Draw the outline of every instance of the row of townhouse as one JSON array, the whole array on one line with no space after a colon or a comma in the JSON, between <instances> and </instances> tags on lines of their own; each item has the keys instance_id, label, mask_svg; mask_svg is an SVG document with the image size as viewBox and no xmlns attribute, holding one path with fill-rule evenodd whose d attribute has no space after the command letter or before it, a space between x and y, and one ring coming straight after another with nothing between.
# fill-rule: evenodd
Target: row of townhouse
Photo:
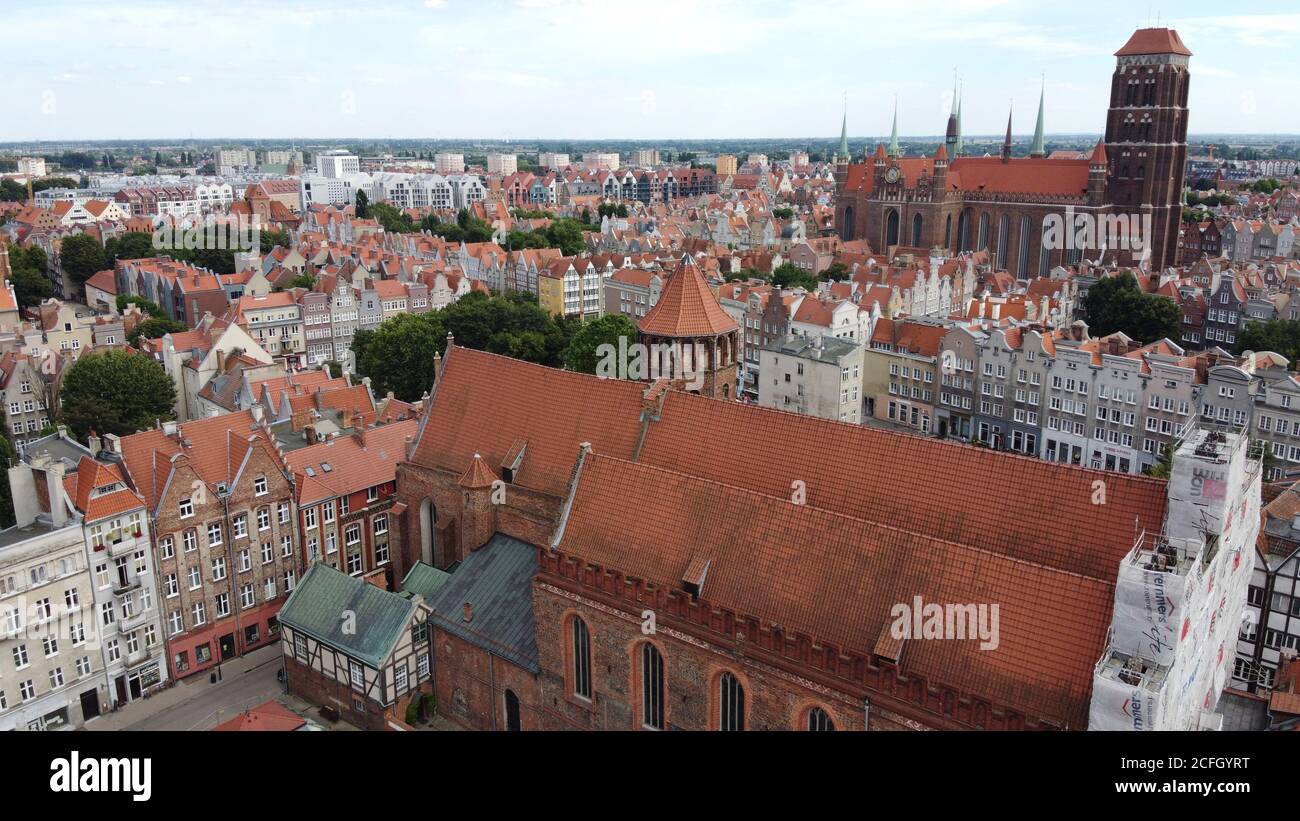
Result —
<instances>
[{"instance_id":1,"label":"row of townhouse","mask_svg":"<svg viewBox=\"0 0 1300 821\"><path fill-rule=\"evenodd\" d=\"M164 641L148 519L143 499L127 485L120 466L95 461L92 452L60 432L41 440L35 450L8 472L17 525L0 533L0 708L0 729L52 730L78 727L102 714L157 691L171 678L163 655Z\"/></svg>"},{"instance_id":2,"label":"row of townhouse","mask_svg":"<svg viewBox=\"0 0 1300 821\"><path fill-rule=\"evenodd\" d=\"M878 320L864 357L864 395L868 417L925 434L962 439L1047 460L1137 474L1157 464L1165 448L1181 436L1196 414L1200 385L1197 374L1204 364L1166 340L1145 347L1118 333L1101 339L1089 338L1085 324L1077 321L1068 332L1008 324L933 321L902 318Z\"/></svg>"}]
</instances>

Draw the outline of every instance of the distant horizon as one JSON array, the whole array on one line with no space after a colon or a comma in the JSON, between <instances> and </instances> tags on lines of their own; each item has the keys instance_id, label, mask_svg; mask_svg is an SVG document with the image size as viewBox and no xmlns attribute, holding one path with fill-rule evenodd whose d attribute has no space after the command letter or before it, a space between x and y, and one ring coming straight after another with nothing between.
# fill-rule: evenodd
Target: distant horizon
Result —
<instances>
[{"instance_id":1,"label":"distant horizon","mask_svg":"<svg viewBox=\"0 0 1300 821\"><path fill-rule=\"evenodd\" d=\"M219 143L232 146L249 143L330 144L353 142L371 143L402 142L485 144L526 148L555 143L600 144L609 143L658 143L647 148L672 148L675 144L725 143L743 141L795 142L837 144L839 137L811 136L740 136L697 138L673 137L604 137L559 137L511 141L490 137L429 137L361 136L353 135L336 137L313 136L255 137L251 136L177 137L136 137L0 141L0 150L37 145L87 145L120 143L155 146L176 145L187 143ZM1186 142L1190 144L1219 138L1288 141L1300 141L1300 132L1257 133L1253 132L1206 132L1188 134ZM1089 132L1045 132L1045 141L1072 139L1101 139L1103 131ZM944 134L918 135L900 134L898 140L912 142L943 142ZM888 142L889 135L848 135L849 144ZM1005 134L962 134L964 141L1003 141ZM1013 142L1031 141L1033 133L1012 133ZM294 150L305 150L310 145L298 145Z\"/></svg>"}]
</instances>

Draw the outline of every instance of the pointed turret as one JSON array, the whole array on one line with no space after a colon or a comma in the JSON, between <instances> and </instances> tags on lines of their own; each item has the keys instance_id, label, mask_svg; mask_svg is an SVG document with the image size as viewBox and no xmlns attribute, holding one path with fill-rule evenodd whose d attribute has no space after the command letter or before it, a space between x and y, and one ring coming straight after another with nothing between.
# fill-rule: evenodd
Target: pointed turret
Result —
<instances>
[{"instance_id":1,"label":"pointed turret","mask_svg":"<svg viewBox=\"0 0 1300 821\"><path fill-rule=\"evenodd\" d=\"M953 94L950 109L945 135L945 144L949 154L955 156L958 140L957 99L958 91L956 78L954 78Z\"/></svg>"},{"instance_id":2,"label":"pointed turret","mask_svg":"<svg viewBox=\"0 0 1300 821\"><path fill-rule=\"evenodd\" d=\"M847 135L847 111L845 110L843 116L842 127L837 155L837 157L849 158L850 156Z\"/></svg>"},{"instance_id":3,"label":"pointed turret","mask_svg":"<svg viewBox=\"0 0 1300 821\"><path fill-rule=\"evenodd\" d=\"M1001 151L1001 158L1003 163L1007 163L1011 159L1013 142L1012 131L1013 110L1009 109L1008 122L1005 136Z\"/></svg>"},{"instance_id":4,"label":"pointed turret","mask_svg":"<svg viewBox=\"0 0 1300 821\"><path fill-rule=\"evenodd\" d=\"M897 123L898 117L898 107L896 98L894 107L893 122L891 132L891 137L887 154L891 157L896 158L900 156L900 151L898 137L898 127Z\"/></svg>"},{"instance_id":5,"label":"pointed turret","mask_svg":"<svg viewBox=\"0 0 1300 821\"><path fill-rule=\"evenodd\" d=\"M961 100L963 88L959 83L956 113L957 138L956 143L956 150L953 156L954 159L964 153L964 145L962 127L962 109Z\"/></svg>"},{"instance_id":6,"label":"pointed turret","mask_svg":"<svg viewBox=\"0 0 1300 821\"><path fill-rule=\"evenodd\" d=\"M1046 156L1044 141L1044 115L1045 93L1045 81L1044 85L1040 92L1040 99L1034 137L1031 147L1030 152L1031 157L1041 158Z\"/></svg>"}]
</instances>

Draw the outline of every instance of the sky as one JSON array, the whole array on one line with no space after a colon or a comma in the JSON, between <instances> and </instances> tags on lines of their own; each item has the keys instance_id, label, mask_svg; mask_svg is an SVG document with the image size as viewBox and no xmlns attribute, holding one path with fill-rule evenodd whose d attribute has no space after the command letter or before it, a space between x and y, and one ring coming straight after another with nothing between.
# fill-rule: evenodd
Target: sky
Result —
<instances>
[{"instance_id":1,"label":"sky","mask_svg":"<svg viewBox=\"0 0 1300 821\"><path fill-rule=\"evenodd\" d=\"M846 102L850 136L864 140L888 134L895 97L903 136L943 133L956 73L961 77L965 134L1001 135L1013 105L1016 134L1032 133L1040 88L1045 83L1047 133L1101 132L1114 56L1137 26L1174 25L1192 52L1191 133L1300 133L1300 71L1300 6L1293 0L1255 0L1240 6L1209 0L1072 0L613 0L169 0L43 0L37 3L0 0L0 71L5 89L0 141L174 138L483 138L504 140L837 137Z\"/></svg>"}]
</instances>

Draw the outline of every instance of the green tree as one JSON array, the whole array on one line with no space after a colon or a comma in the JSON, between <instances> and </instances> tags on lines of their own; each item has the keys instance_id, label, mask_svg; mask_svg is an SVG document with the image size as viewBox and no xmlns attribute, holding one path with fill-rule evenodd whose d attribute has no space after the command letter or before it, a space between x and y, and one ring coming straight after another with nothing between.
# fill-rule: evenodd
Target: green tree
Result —
<instances>
[{"instance_id":1,"label":"green tree","mask_svg":"<svg viewBox=\"0 0 1300 821\"><path fill-rule=\"evenodd\" d=\"M1143 292L1133 274L1127 270L1115 276L1105 277L1090 286L1085 302L1090 333L1094 336L1104 336L1119 331L1145 345L1165 338L1176 340L1181 338L1182 311L1176 302L1169 298Z\"/></svg>"},{"instance_id":2,"label":"green tree","mask_svg":"<svg viewBox=\"0 0 1300 821\"><path fill-rule=\"evenodd\" d=\"M130 304L134 304L144 313L150 316L166 318L167 314L157 303L139 296L134 296L127 294L119 294L116 298L116 307L119 312L124 312Z\"/></svg>"},{"instance_id":3,"label":"green tree","mask_svg":"<svg viewBox=\"0 0 1300 821\"><path fill-rule=\"evenodd\" d=\"M0 482L0 528L7 528L12 526L16 523L14 514L11 489L8 481ZM5 434L0 433L0 464L6 469L16 464L16 455L14 447Z\"/></svg>"},{"instance_id":4,"label":"green tree","mask_svg":"<svg viewBox=\"0 0 1300 821\"><path fill-rule=\"evenodd\" d=\"M159 252L153 245L153 238L151 234L142 232L129 232L120 236L112 238L105 244L106 260L106 267L114 267L118 260L146 259L158 256Z\"/></svg>"},{"instance_id":5,"label":"green tree","mask_svg":"<svg viewBox=\"0 0 1300 821\"><path fill-rule=\"evenodd\" d=\"M153 426L158 419L173 419L175 388L171 378L156 361L147 356L125 350L108 350L103 352L84 355L66 371L60 395L62 419L82 441L92 428L102 434L110 433L124 436Z\"/></svg>"},{"instance_id":6,"label":"green tree","mask_svg":"<svg viewBox=\"0 0 1300 821\"><path fill-rule=\"evenodd\" d=\"M637 341L637 328L630 318L623 314L608 314L597 319L585 322L573 336L565 352L564 358L566 369L592 374L597 373L597 367L601 360L600 346L608 344L618 351L620 337L626 339L627 346Z\"/></svg>"},{"instance_id":7,"label":"green tree","mask_svg":"<svg viewBox=\"0 0 1300 821\"><path fill-rule=\"evenodd\" d=\"M822 281L843 281L848 279L850 275L850 270L843 264L838 262L834 262L821 272L818 277Z\"/></svg>"},{"instance_id":8,"label":"green tree","mask_svg":"<svg viewBox=\"0 0 1300 821\"><path fill-rule=\"evenodd\" d=\"M1235 353L1241 353L1245 351L1269 351L1277 353L1289 359L1294 365L1300 361L1300 320L1272 320L1263 322L1259 321L1250 321L1238 337Z\"/></svg>"},{"instance_id":9,"label":"green tree","mask_svg":"<svg viewBox=\"0 0 1300 821\"><path fill-rule=\"evenodd\" d=\"M60 247L60 257L64 274L79 286L94 274L105 269L108 265L105 249L96 238L88 234L77 234L64 239Z\"/></svg>"},{"instance_id":10,"label":"green tree","mask_svg":"<svg viewBox=\"0 0 1300 821\"><path fill-rule=\"evenodd\" d=\"M287 288L302 288L310 290L316 285L316 279L311 274L304 272L291 279L288 284Z\"/></svg>"},{"instance_id":11,"label":"green tree","mask_svg":"<svg viewBox=\"0 0 1300 821\"><path fill-rule=\"evenodd\" d=\"M128 335L127 342L133 345L140 339L157 339L169 333L179 333L188 330L188 326L181 322L165 317L153 316L137 325Z\"/></svg>"},{"instance_id":12,"label":"green tree","mask_svg":"<svg viewBox=\"0 0 1300 821\"><path fill-rule=\"evenodd\" d=\"M53 295L53 284L45 274L46 257L42 249L37 246L24 247L8 245L10 265L10 281L14 288L15 296L20 309L38 306L41 301Z\"/></svg>"},{"instance_id":13,"label":"green tree","mask_svg":"<svg viewBox=\"0 0 1300 821\"><path fill-rule=\"evenodd\" d=\"M375 330L358 330L353 339L352 347L358 376L370 377L373 391L380 396L391 390L398 399L409 402L417 401L433 384L434 356L445 349L445 332L442 328L441 311L422 314L400 314L384 321Z\"/></svg>"},{"instance_id":14,"label":"green tree","mask_svg":"<svg viewBox=\"0 0 1300 821\"><path fill-rule=\"evenodd\" d=\"M260 253L264 254L268 253L277 246L288 248L292 241L288 232L281 230L264 230L260 231L259 240Z\"/></svg>"},{"instance_id":15,"label":"green tree","mask_svg":"<svg viewBox=\"0 0 1300 821\"><path fill-rule=\"evenodd\" d=\"M371 210L369 204L369 199L364 191L358 190L355 196L355 214L358 219L369 219L371 215Z\"/></svg>"},{"instance_id":16,"label":"green tree","mask_svg":"<svg viewBox=\"0 0 1300 821\"><path fill-rule=\"evenodd\" d=\"M774 286L781 288L803 287L807 291L816 291L818 281L817 278L788 262L783 264L774 270L771 279Z\"/></svg>"},{"instance_id":17,"label":"green tree","mask_svg":"<svg viewBox=\"0 0 1300 821\"><path fill-rule=\"evenodd\" d=\"M786 207L781 207L773 210L772 214L775 218L787 220L791 219L794 215L793 209Z\"/></svg>"}]
</instances>

